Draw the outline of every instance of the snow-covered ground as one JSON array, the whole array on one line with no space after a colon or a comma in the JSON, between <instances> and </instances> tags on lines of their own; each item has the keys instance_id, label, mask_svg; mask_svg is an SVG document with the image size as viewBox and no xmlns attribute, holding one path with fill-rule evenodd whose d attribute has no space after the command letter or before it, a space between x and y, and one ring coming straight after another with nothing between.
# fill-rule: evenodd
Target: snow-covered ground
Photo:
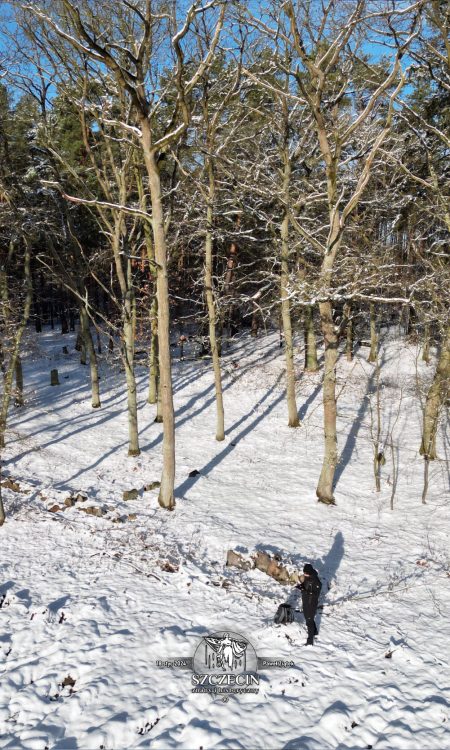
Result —
<instances>
[{"instance_id":1,"label":"snow-covered ground","mask_svg":"<svg viewBox=\"0 0 450 750\"><path fill-rule=\"evenodd\" d=\"M334 508L318 504L314 495L322 457L320 375L303 374L299 352L298 402L303 424L297 429L287 428L282 356L275 333L254 341L243 337L224 358L226 440L216 444L214 395L209 360L188 360L174 364L177 441L176 511L168 513L157 506L157 488L143 493L142 487L160 478L162 425L154 423L155 407L147 404L145 366L138 366L141 456L128 459L126 403L122 375L102 362L102 409L90 409L88 368L79 365L71 337L45 333L31 346L25 363L26 407L11 412L8 444L3 455L5 476L18 481L20 492L2 488L8 519L0 533L0 748L105 750L135 748L314 750L368 748L379 750L441 750L450 746L450 619L450 503L445 425L439 430L439 460L432 464L427 505L421 505L420 408L417 390L428 382L433 370L420 360L418 349L387 337L382 347L382 435L393 443L398 475L393 511L390 502L395 473L388 446L380 494L374 488L368 390L374 383L374 366L367 363L367 349L361 348L353 364L340 359L338 368L340 461ZM294 661L292 668L260 671L260 692L229 697L192 693L190 671L158 668L155 661L170 657L192 656L202 636L222 630L240 633L253 643L257 653ZM320 637L313 648L306 648L302 614L289 626L273 626L275 609L291 592L263 573L224 567L227 550L276 552L295 570L312 561L323 581ZM61 386L49 387L49 370L59 368ZM63 500L82 492L88 499L66 508ZM83 513L82 506L103 508L102 518ZM124 502L122 492L135 487L139 498ZM49 512L56 504L65 510ZM64 356L63 343L72 353Z\"/></svg>"}]
</instances>

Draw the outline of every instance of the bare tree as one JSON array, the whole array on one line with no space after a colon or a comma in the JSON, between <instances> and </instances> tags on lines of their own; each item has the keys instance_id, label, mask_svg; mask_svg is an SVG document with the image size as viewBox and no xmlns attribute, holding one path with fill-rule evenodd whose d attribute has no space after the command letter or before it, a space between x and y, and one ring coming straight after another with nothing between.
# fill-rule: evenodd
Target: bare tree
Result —
<instances>
[{"instance_id":1,"label":"bare tree","mask_svg":"<svg viewBox=\"0 0 450 750\"><path fill-rule=\"evenodd\" d=\"M231 75L213 76L211 68L205 71L202 77L202 88L200 137L203 142L200 147L204 154L204 180L200 177L197 183L206 207L206 219L204 249L204 284L208 318L209 341L212 360L216 401L216 440L221 441L225 439L225 431L220 354L221 344L218 337L218 303L213 271L214 263L213 251L215 238L215 217L217 198L217 164L221 154L232 139L236 129L229 124L224 134L224 114L230 114L230 105L239 93L241 70L241 62L236 65L236 71L231 71ZM206 55L205 45L210 46L211 42L203 18L204 34L204 41L199 40L201 54ZM226 68L221 68L226 74Z\"/></svg>"},{"instance_id":2,"label":"bare tree","mask_svg":"<svg viewBox=\"0 0 450 750\"><path fill-rule=\"evenodd\" d=\"M323 165L327 214L321 214L320 228L313 227L301 216L292 218L296 230L322 257L318 286L320 318L325 349L323 391L324 421L324 459L316 493L320 502L334 505L333 484L337 458L336 407L336 381L335 370L340 329L336 327L333 312L333 286L337 262L345 249L344 234L352 214L362 198L382 144L390 132L394 113L394 104L405 81L401 66L401 59L416 31L418 2L408 9L407 19L393 11L371 11L364 0L359 0L354 5L328 3L317 14L309 2L288 0L279 11L273 8L274 27L259 18L252 21L271 39L283 38L290 51L290 64L287 71L298 90L292 92L310 112L314 123L317 143ZM360 51L363 38L370 38L371 28L378 21L380 25L379 34L389 37L396 49L390 70L375 70L365 60L363 64ZM368 64L364 103L350 105L352 81L364 64Z\"/></svg>"},{"instance_id":3,"label":"bare tree","mask_svg":"<svg viewBox=\"0 0 450 750\"><path fill-rule=\"evenodd\" d=\"M117 122L125 137L132 137L141 151L146 168L151 199L153 240L157 270L158 336L161 399L163 422L163 467L159 497L159 504L168 509L174 508L175 438L169 331L169 293L165 217L160 169L160 157L183 136L190 123L190 94L213 59L223 23L225 11L225 2L213 2L206 5L196 1L190 6L180 26L176 14L176 6L169 12L164 4L156 12L150 0L141 4L115 3L111 25L110 7L94 10L87 0L75 4L69 0L60 0L47 7L45 3L23 7L32 12L42 25L47 43L54 49L64 43L78 52L81 60L89 59L92 75L98 74L103 66L112 74L135 119L134 125L128 118ZM205 57L197 61L195 66L186 64L185 55L195 18L200 14L214 11L219 8L211 43ZM168 59L173 61L172 71L162 73L157 59L160 48L164 48ZM165 96L170 89L175 95L165 101L172 109L167 121L161 126L159 115Z\"/></svg>"}]
</instances>

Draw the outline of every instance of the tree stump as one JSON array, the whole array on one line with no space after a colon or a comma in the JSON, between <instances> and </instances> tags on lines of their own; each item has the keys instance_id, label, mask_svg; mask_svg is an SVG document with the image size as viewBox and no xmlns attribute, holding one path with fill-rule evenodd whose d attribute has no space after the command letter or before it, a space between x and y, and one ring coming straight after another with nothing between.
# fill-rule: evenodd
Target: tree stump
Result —
<instances>
[{"instance_id":1,"label":"tree stump","mask_svg":"<svg viewBox=\"0 0 450 750\"><path fill-rule=\"evenodd\" d=\"M58 370L57 369L53 369L51 370L51 374L50 385L53 386L60 385L58 374Z\"/></svg>"}]
</instances>

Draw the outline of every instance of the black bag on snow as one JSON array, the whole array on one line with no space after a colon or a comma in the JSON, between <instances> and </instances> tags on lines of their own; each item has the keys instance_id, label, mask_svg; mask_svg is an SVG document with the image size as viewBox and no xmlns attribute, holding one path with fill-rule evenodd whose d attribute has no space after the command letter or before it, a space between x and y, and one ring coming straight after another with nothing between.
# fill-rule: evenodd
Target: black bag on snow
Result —
<instances>
[{"instance_id":1,"label":"black bag on snow","mask_svg":"<svg viewBox=\"0 0 450 750\"><path fill-rule=\"evenodd\" d=\"M294 611L291 605L287 603L282 603L278 608L274 620L275 624L288 624L294 622Z\"/></svg>"}]
</instances>

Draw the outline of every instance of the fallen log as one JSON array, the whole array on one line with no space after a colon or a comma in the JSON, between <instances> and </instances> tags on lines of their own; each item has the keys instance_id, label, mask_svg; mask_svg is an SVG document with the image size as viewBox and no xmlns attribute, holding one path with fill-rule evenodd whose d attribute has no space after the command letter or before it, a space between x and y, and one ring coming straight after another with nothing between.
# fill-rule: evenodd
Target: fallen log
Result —
<instances>
[{"instance_id":1,"label":"fallen log","mask_svg":"<svg viewBox=\"0 0 450 750\"><path fill-rule=\"evenodd\" d=\"M240 554L233 551L229 550L227 554L227 558L226 565L235 567L239 568L243 570L248 570L254 567L251 560L243 558Z\"/></svg>"},{"instance_id":2,"label":"fallen log","mask_svg":"<svg viewBox=\"0 0 450 750\"><path fill-rule=\"evenodd\" d=\"M245 557L239 553L232 550L228 550L226 564L227 567L235 567L247 571L255 568L260 570L284 585L296 585L299 581L300 573L296 571L289 571L281 562L278 556L271 556L265 552L259 551L249 557Z\"/></svg>"}]
</instances>

